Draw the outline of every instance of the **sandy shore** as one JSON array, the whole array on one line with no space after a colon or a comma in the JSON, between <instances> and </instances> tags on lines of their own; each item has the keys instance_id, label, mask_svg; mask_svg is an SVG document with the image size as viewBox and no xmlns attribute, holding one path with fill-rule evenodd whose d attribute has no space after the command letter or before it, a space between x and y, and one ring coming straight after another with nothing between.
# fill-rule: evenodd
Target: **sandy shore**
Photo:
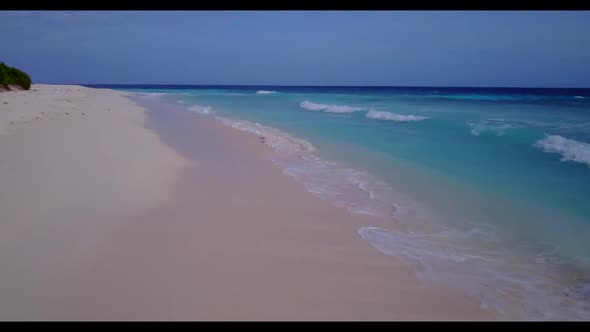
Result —
<instances>
[{"instance_id":1,"label":"sandy shore","mask_svg":"<svg viewBox=\"0 0 590 332\"><path fill-rule=\"evenodd\" d=\"M0 92L0 210L0 319L41 319L54 317L48 313L61 305L55 301L58 295L70 296L65 277L79 270L81 265L96 254L119 229L127 225L129 218L167 201L170 197L174 178L189 162L161 141L156 134L145 128L147 119L145 111L132 103L119 92L71 86L33 85L30 91ZM65 306L60 312L59 318L74 318Z\"/></svg>"},{"instance_id":2,"label":"sandy shore","mask_svg":"<svg viewBox=\"0 0 590 332\"><path fill-rule=\"evenodd\" d=\"M374 223L309 194L300 183L285 175L268 158L268 148L254 136L230 128L209 117L179 111L165 105L153 103L154 111L146 112L119 92L71 86L34 85L30 91L0 93L0 183L4 184L0 199L0 293L0 319L137 320L485 320L497 318L493 313L481 309L477 301L445 289L420 283L407 264L379 253L356 234L357 227Z\"/></svg>"}]
</instances>

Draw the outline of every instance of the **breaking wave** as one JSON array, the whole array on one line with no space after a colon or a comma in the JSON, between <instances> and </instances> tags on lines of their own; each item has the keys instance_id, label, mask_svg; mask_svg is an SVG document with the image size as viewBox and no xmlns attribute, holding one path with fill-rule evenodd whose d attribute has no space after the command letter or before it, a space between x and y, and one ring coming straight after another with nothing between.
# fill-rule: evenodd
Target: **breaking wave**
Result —
<instances>
[{"instance_id":1,"label":"breaking wave","mask_svg":"<svg viewBox=\"0 0 590 332\"><path fill-rule=\"evenodd\" d=\"M324 104L316 103L308 101L303 101L299 105L301 109L316 111L321 111L333 113L351 113L357 111L361 111L365 108L358 107L335 105Z\"/></svg>"},{"instance_id":2,"label":"breaking wave","mask_svg":"<svg viewBox=\"0 0 590 332\"><path fill-rule=\"evenodd\" d=\"M402 122L415 121L422 121L429 118L424 116L410 115L406 115L398 114L390 112L370 110L365 116L370 119L385 120Z\"/></svg>"},{"instance_id":3,"label":"breaking wave","mask_svg":"<svg viewBox=\"0 0 590 332\"><path fill-rule=\"evenodd\" d=\"M590 144L570 139L568 139L558 135L549 135L544 138L536 142L535 146L548 153L557 153L562 156L561 161L572 161L586 164L590 167Z\"/></svg>"},{"instance_id":4,"label":"breaking wave","mask_svg":"<svg viewBox=\"0 0 590 332\"><path fill-rule=\"evenodd\" d=\"M269 94L273 94L277 92L275 91L260 90L255 93L257 94L264 95Z\"/></svg>"}]
</instances>

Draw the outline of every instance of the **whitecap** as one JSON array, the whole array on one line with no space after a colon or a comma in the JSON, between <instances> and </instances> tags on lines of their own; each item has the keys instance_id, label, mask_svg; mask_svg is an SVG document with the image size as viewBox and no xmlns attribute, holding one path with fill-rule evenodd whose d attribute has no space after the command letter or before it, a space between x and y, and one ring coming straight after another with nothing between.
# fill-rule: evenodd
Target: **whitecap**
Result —
<instances>
[{"instance_id":1,"label":"whitecap","mask_svg":"<svg viewBox=\"0 0 590 332\"><path fill-rule=\"evenodd\" d=\"M410 115L404 115L390 112L370 110L365 116L370 119L384 120L401 122L416 121L422 121L429 118L424 116Z\"/></svg>"},{"instance_id":2,"label":"whitecap","mask_svg":"<svg viewBox=\"0 0 590 332\"><path fill-rule=\"evenodd\" d=\"M562 156L561 161L572 161L586 164L590 167L590 144L570 139L568 139L558 135L547 135L546 137L536 142L535 146L548 153L557 153Z\"/></svg>"},{"instance_id":3,"label":"whitecap","mask_svg":"<svg viewBox=\"0 0 590 332\"><path fill-rule=\"evenodd\" d=\"M263 95L272 94L276 93L276 91L260 90L256 92L256 94Z\"/></svg>"},{"instance_id":4,"label":"whitecap","mask_svg":"<svg viewBox=\"0 0 590 332\"><path fill-rule=\"evenodd\" d=\"M340 105L333 105L316 103L308 101L304 101L299 104L301 109L316 111L321 111L333 113L351 113L357 111L361 111L365 108Z\"/></svg>"}]
</instances>

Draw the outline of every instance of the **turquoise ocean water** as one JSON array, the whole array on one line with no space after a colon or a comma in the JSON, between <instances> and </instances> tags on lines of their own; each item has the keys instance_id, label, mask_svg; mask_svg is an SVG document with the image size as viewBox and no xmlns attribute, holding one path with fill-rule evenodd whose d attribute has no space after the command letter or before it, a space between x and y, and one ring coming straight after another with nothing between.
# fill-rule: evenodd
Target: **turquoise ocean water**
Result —
<instances>
[{"instance_id":1,"label":"turquoise ocean water","mask_svg":"<svg viewBox=\"0 0 590 332\"><path fill-rule=\"evenodd\" d=\"M514 318L590 320L590 150L590 89L383 88L190 86L106 86L136 92L144 98L161 98L187 110L214 117L228 125L264 136L275 151L271 157L287 174L301 181L310 192L350 211L387 219L390 227L385 228L369 225L359 228L358 234L381 253L405 258L424 282L441 284L461 291L480 300L481 304Z\"/></svg>"}]
</instances>

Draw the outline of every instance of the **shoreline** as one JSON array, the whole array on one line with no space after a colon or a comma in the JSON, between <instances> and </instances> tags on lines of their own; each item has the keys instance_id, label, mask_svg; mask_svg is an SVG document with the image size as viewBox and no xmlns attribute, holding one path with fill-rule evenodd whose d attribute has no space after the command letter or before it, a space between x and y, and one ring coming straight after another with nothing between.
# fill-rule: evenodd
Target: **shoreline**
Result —
<instances>
[{"instance_id":1,"label":"shoreline","mask_svg":"<svg viewBox=\"0 0 590 332\"><path fill-rule=\"evenodd\" d=\"M355 213L374 213L384 216L385 228L373 219L358 228L356 233L385 255L404 258L423 281L452 289L479 301L483 307L499 312L503 319L544 320L583 320L588 309L586 298L587 280L585 271L572 262L568 264L555 252L556 248L543 242L525 241L526 237L520 237L521 241L515 241L519 236L510 233L511 228L494 227L495 223L488 217L488 223L471 222L490 212L490 205L509 207L516 200L490 197L489 203L482 197L456 196L451 193L457 184L450 181L428 181L428 172L415 177L421 166L419 162L410 168L397 168L395 163L377 159L352 145L342 150L350 155L334 153L339 149L324 142L316 130L306 130L302 122L317 120L297 112L292 120L286 116L298 100L308 98L301 95L280 97L281 103L268 103L251 93L237 95L228 90L228 97L199 92L191 93L176 89L163 94L147 89L138 93L146 97L156 97L182 106L185 111L208 114L226 125L259 136L264 143L272 148L271 158L285 174L296 178L310 193L328 200L331 204L345 207ZM444 203L451 203L457 213L445 214ZM385 175L377 171L381 165L386 165L385 171L391 173L392 177L372 177ZM417 195L404 197L418 188L423 191ZM337 130L335 126L323 125L324 130ZM453 216L465 216L464 220L453 220ZM389 210L392 201L396 204L394 211ZM533 234L524 229L522 235ZM510 218L510 209L504 215ZM438 206L440 200L447 200Z\"/></svg>"},{"instance_id":2,"label":"shoreline","mask_svg":"<svg viewBox=\"0 0 590 332\"><path fill-rule=\"evenodd\" d=\"M241 188L242 195L232 193L238 197L246 197L255 194L268 204L286 204L267 214L281 215L284 219L293 218L284 226L293 227L306 234L300 241L310 246L320 246L320 252L329 253L338 261L348 264L360 264L349 274L358 274L359 281L367 277L372 280L384 278L374 285L365 285L374 294L381 292L388 294L373 299L372 307L368 303L360 304L354 297L362 298L362 289L345 290L345 281L341 281L339 295L349 293L347 298L350 314L339 316L327 310L324 314L307 312L301 319L358 319L364 320L465 319L498 319L497 314L480 308L478 301L445 288L426 284L418 280L410 266L402 258L383 255L357 234L358 228L368 224L386 227L388 221L374 217L352 214L345 208L334 206L328 201L311 194L298 179L284 173L279 165L275 164L270 156L273 149L254 133L234 128L209 115L186 112L184 106L166 102L151 101L142 105L151 111L153 129L166 141L189 159L200 160L201 171L211 172L210 179L225 177L230 173L244 173L249 179L251 184L244 183L244 176L238 174L235 180L242 187L260 189L255 191ZM201 197L193 191L202 180L190 181L189 177L202 177L188 170L183 185L187 197ZM394 300L402 293L416 294L416 307L405 308L409 303ZM265 228L280 227L269 234L284 232L279 225L271 225L269 220L253 223L248 227ZM309 296L308 301L322 291L309 289L288 296L293 298ZM327 277L307 272L308 285L313 285ZM328 238L341 243L339 248L322 248L321 243ZM362 271L363 266L376 265L388 272ZM355 253L357 257L348 262L341 252ZM277 310L277 317L288 320L298 316L289 316ZM310 216L322 215L327 220L303 219ZM268 191L272 193L281 192L282 200L268 195ZM231 147L223 148L210 142L223 142ZM282 251L281 244L272 242L272 247ZM325 234L315 234L317 223L322 225L318 228ZM315 260L308 251L303 257ZM276 304L269 304L267 310L273 311ZM256 198L246 205L257 205ZM263 211L257 211L265 216L259 219L269 219ZM389 285L388 278L393 282L401 285ZM206 166L203 159L213 161ZM241 166L245 159L249 161L245 166ZM271 262L279 266L284 262ZM304 311L308 311L306 306L300 305ZM443 305L448 300L449 308ZM267 241L265 237L256 241ZM326 308L331 303L327 299ZM325 283L338 283L334 280ZM397 308L390 311L385 308ZM281 301L288 301L287 296ZM277 289L274 294L282 292ZM315 239L307 244L310 238ZM222 164L227 165L220 170ZM257 319L246 317L242 319Z\"/></svg>"},{"instance_id":3,"label":"shoreline","mask_svg":"<svg viewBox=\"0 0 590 332\"><path fill-rule=\"evenodd\" d=\"M294 179L286 175L267 158L269 150L256 136L225 126L213 118L171 109L173 105L155 105L146 112L148 123L143 129L158 137L169 155L154 160L177 160L173 163L154 172L149 162L136 164L124 173L116 174L125 179L142 168L152 169L150 180L169 174L161 183L152 185L149 190L137 188L123 197L163 191L164 199L142 205L136 213L117 219L86 207L80 212L116 224L92 245L66 243L61 250L80 248L91 254L75 261L67 271L55 271L53 290L37 280L25 280L17 282L33 288L27 302L23 300L21 312L13 307L12 316L26 319L125 320L486 320L498 319L495 313L481 309L477 302L453 291L420 283L409 267L399 259L381 254L355 233L364 224L363 219L314 196ZM112 176L116 167L104 167L104 149L98 153L96 174ZM119 147L131 159L137 158L137 150L128 144ZM88 91L111 91L122 97L127 94L119 91L83 88ZM29 261L30 266L43 270L36 258ZM13 280L0 281L5 287L16 282L17 272ZM150 156L155 145L151 147L145 146L142 152ZM121 112L110 120L111 125L125 115ZM99 223L92 225L96 231L108 227ZM100 133L99 140L113 133L109 130ZM104 100L96 97L93 105L104 105ZM116 140L106 143L108 147L124 143ZM14 266L21 256L13 250ZM98 152L87 145L89 155ZM76 134L95 134L81 129ZM63 258L51 256L49 261L59 261ZM71 210L71 206L59 206L60 210ZM50 234L48 241L58 238L57 234ZM57 307L48 305L56 300L61 304ZM49 188L60 187L62 183L53 183ZM60 111L66 103L61 103L55 107ZM64 123L63 115L54 123ZM138 107L133 101L126 107ZM50 141L44 147L52 150ZM82 142L69 142L75 147ZM64 253L53 250L57 256ZM72 138L64 134L63 140Z\"/></svg>"}]
</instances>

